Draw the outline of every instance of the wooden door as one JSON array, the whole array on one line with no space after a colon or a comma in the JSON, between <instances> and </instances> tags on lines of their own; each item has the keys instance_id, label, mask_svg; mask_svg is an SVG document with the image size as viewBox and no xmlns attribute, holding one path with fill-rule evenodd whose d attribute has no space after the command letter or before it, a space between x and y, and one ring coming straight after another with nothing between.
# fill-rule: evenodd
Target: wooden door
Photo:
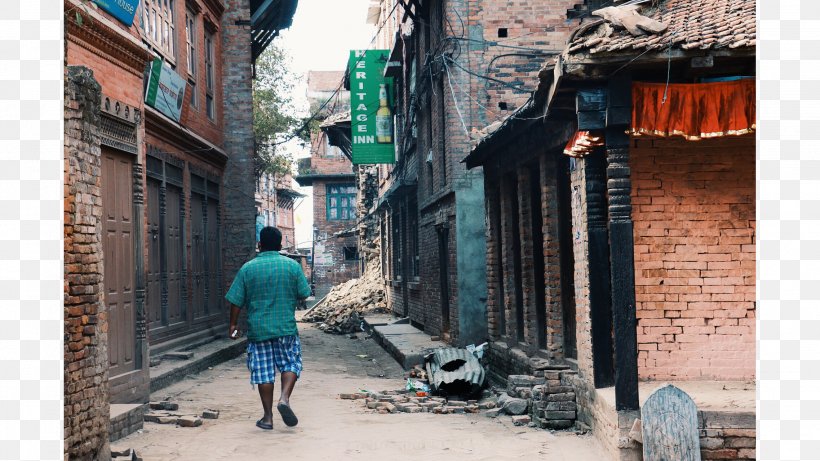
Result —
<instances>
[{"instance_id":1,"label":"wooden door","mask_svg":"<svg viewBox=\"0 0 820 461\"><path fill-rule=\"evenodd\" d=\"M203 216L204 195L197 193L191 193L191 234L192 238L191 247L191 273L192 281L191 285L192 289L190 298L191 300L191 307L194 319L200 318L206 315L205 294L205 287L207 283L205 276L205 261L206 239Z\"/></svg>"},{"instance_id":2,"label":"wooden door","mask_svg":"<svg viewBox=\"0 0 820 461\"><path fill-rule=\"evenodd\" d=\"M165 226L167 289L167 318L169 326L186 321L186 316L182 293L184 280L182 280L183 260L184 255L183 246L181 211L182 199L182 188L168 184L166 191L166 209Z\"/></svg>"},{"instance_id":3,"label":"wooden door","mask_svg":"<svg viewBox=\"0 0 820 461\"><path fill-rule=\"evenodd\" d=\"M148 216L147 224L148 228L147 238L148 242L148 253L146 287L146 308L148 315L149 329L153 330L163 325L162 307L161 260L160 215L160 188L161 184L159 180L149 177L147 181L146 197Z\"/></svg>"},{"instance_id":4,"label":"wooden door","mask_svg":"<svg viewBox=\"0 0 820 461\"><path fill-rule=\"evenodd\" d=\"M132 186L132 157L103 147L102 153L103 235L104 280L104 300L108 314L109 332L109 342L108 346L110 366L109 372L112 377L136 370L136 337L135 333L136 319L134 285L135 281L133 201Z\"/></svg>"},{"instance_id":5,"label":"wooden door","mask_svg":"<svg viewBox=\"0 0 820 461\"><path fill-rule=\"evenodd\" d=\"M220 246L219 241L219 221L218 217L219 209L219 203L216 199L209 198L207 202L207 227L206 231L207 239L207 280L208 286L207 309L209 315L217 314L222 311L222 295L219 280Z\"/></svg>"}]
</instances>

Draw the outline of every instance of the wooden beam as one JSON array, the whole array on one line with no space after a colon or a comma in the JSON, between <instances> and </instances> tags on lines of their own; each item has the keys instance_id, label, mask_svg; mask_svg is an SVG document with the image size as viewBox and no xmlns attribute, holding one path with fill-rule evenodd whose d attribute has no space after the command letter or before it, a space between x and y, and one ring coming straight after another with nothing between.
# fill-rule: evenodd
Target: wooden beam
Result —
<instances>
[{"instance_id":1,"label":"wooden beam","mask_svg":"<svg viewBox=\"0 0 820 461\"><path fill-rule=\"evenodd\" d=\"M610 251L607 224L606 180L605 173L605 153L603 148L597 148L594 152L583 159L586 188L589 277L589 296L592 343L594 384L596 388L613 386L614 382L614 358L612 332L613 323L610 281Z\"/></svg>"},{"instance_id":2,"label":"wooden beam","mask_svg":"<svg viewBox=\"0 0 820 461\"><path fill-rule=\"evenodd\" d=\"M608 83L608 94L606 140L607 167L606 172L609 203L609 216L612 312L614 332L616 410L639 410L638 384L636 315L635 306L633 225L631 217L631 184L629 162L629 135L625 134L630 122L631 104L631 79L627 71L616 75Z\"/></svg>"}]
</instances>

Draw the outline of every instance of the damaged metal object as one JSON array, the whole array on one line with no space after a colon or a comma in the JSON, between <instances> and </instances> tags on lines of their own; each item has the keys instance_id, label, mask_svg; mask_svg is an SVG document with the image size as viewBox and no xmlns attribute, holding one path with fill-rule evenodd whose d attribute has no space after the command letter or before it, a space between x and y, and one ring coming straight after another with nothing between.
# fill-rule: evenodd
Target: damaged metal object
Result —
<instances>
[{"instance_id":1,"label":"damaged metal object","mask_svg":"<svg viewBox=\"0 0 820 461\"><path fill-rule=\"evenodd\" d=\"M433 393L441 393L449 395L472 395L481 391L485 381L485 371L477 358L472 353L465 349L453 348L440 348L425 356L425 366L431 389Z\"/></svg>"}]
</instances>

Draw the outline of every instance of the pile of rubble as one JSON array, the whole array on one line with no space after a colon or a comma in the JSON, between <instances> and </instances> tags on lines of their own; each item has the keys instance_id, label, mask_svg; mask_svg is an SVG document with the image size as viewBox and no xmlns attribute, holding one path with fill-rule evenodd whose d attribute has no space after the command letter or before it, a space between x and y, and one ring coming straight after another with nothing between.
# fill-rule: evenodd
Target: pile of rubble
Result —
<instances>
[{"instance_id":1,"label":"pile of rubble","mask_svg":"<svg viewBox=\"0 0 820 461\"><path fill-rule=\"evenodd\" d=\"M303 315L302 322L320 323L319 328L325 332L337 334L348 334L360 331L362 320L362 314L368 312L385 312L387 307L384 285L380 275L378 258L374 258L369 261L362 277L350 280L333 288L328 295Z\"/></svg>"},{"instance_id":2,"label":"pile of rubble","mask_svg":"<svg viewBox=\"0 0 820 461\"><path fill-rule=\"evenodd\" d=\"M431 395L427 392L429 384L424 382L430 374L418 365L408 372L408 382L406 388L399 390L375 392L364 390L357 392L338 395L342 399L362 401L367 408L381 414L400 413L416 413L427 412L437 414L452 414L481 413L492 418L508 415L516 426L526 426L552 430L576 428L583 433L584 424L576 424L576 395L573 387L568 384L575 372L563 366L552 366L548 369L536 371L537 375L508 375L506 389L495 388L481 390L475 394L476 399L462 396L443 396Z\"/></svg>"},{"instance_id":3,"label":"pile of rubble","mask_svg":"<svg viewBox=\"0 0 820 461\"><path fill-rule=\"evenodd\" d=\"M477 413L481 410L487 410L496 408L496 400L489 391L485 392L486 397L479 400L461 400L455 397L450 398L424 395L426 393L403 389L390 391L374 392L361 391L361 392L339 395L340 399L359 400L364 402L366 407L382 414L403 412L408 413L417 413L426 412L438 414L452 414Z\"/></svg>"}]
</instances>

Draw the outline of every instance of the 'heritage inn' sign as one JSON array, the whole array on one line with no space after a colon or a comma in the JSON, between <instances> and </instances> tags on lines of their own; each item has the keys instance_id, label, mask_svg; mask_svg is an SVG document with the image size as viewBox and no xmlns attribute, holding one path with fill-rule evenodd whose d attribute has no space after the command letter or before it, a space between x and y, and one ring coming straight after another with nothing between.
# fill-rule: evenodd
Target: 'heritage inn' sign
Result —
<instances>
[{"instance_id":1,"label":"'heritage inn' sign","mask_svg":"<svg viewBox=\"0 0 820 461\"><path fill-rule=\"evenodd\" d=\"M351 122L352 164L361 164L395 163L393 119L390 103L392 78L384 78L384 69L388 59L389 50L355 50L350 52L349 66L351 101Z\"/></svg>"}]
</instances>

